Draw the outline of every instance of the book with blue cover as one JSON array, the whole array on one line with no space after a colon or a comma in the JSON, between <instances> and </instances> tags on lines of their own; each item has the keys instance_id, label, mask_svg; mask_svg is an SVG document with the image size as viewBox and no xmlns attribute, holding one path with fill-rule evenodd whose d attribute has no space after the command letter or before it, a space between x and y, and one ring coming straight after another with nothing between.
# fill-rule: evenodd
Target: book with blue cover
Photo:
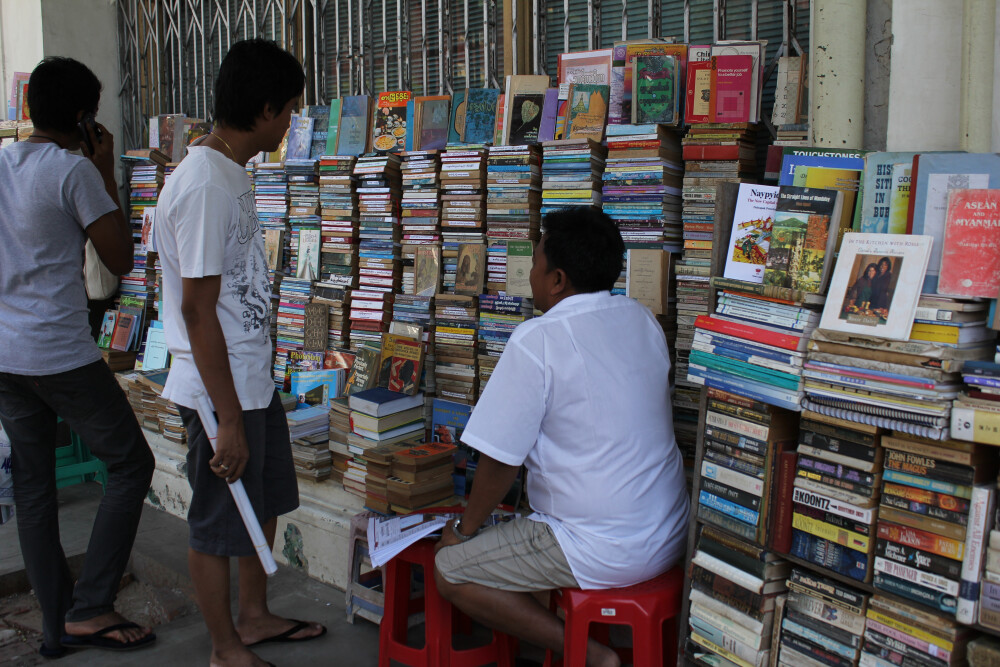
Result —
<instances>
[{"instance_id":1,"label":"book with blue cover","mask_svg":"<svg viewBox=\"0 0 1000 667\"><path fill-rule=\"evenodd\" d=\"M497 103L500 93L500 89L488 88L466 90L467 99L465 119L465 143L476 144L492 144L495 136L496 126Z\"/></svg>"},{"instance_id":2,"label":"book with blue cover","mask_svg":"<svg viewBox=\"0 0 1000 667\"><path fill-rule=\"evenodd\" d=\"M366 95L346 96L342 101L339 128L339 135L336 154L341 155L360 155L367 152L369 135L370 103L370 97Z\"/></svg>"}]
</instances>

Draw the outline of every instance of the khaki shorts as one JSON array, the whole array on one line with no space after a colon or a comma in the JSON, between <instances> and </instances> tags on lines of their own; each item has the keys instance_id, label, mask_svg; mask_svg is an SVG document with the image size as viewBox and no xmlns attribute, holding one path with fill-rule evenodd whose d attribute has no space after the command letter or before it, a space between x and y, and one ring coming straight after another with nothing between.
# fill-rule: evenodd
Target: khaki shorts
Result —
<instances>
[{"instance_id":1,"label":"khaki shorts","mask_svg":"<svg viewBox=\"0 0 1000 667\"><path fill-rule=\"evenodd\" d=\"M542 591L565 587L579 587L575 577L550 527L543 522L520 518L484 530L481 534L466 542L441 549L436 556L436 567L446 581L455 584L473 583L496 589L521 592Z\"/></svg>"}]
</instances>

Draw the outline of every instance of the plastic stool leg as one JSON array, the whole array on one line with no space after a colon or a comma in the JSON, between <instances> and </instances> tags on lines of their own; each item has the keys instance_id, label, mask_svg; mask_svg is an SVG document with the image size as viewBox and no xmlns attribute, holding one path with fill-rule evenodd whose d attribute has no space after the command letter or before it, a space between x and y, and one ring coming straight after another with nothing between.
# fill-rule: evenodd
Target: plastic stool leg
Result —
<instances>
[{"instance_id":1,"label":"plastic stool leg","mask_svg":"<svg viewBox=\"0 0 1000 667\"><path fill-rule=\"evenodd\" d=\"M563 663L564 667L585 667L589 634L590 621L573 619L571 613L567 612L566 627L565 633Z\"/></svg>"},{"instance_id":2,"label":"plastic stool leg","mask_svg":"<svg viewBox=\"0 0 1000 667\"><path fill-rule=\"evenodd\" d=\"M647 622L641 622L633 627L633 661L634 667L660 667L666 664L665 659L662 627L657 627L657 623L651 619L646 619Z\"/></svg>"}]
</instances>

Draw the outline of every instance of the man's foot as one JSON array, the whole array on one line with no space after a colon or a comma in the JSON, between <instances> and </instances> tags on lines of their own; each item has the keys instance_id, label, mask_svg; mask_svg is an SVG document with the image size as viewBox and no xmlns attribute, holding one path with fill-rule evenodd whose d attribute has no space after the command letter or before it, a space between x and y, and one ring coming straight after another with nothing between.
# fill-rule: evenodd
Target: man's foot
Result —
<instances>
[{"instance_id":1,"label":"man's foot","mask_svg":"<svg viewBox=\"0 0 1000 667\"><path fill-rule=\"evenodd\" d=\"M311 640L326 634L326 629L322 624L287 619L271 614L261 616L250 618L240 617L236 623L236 629L245 646L252 646L265 643L278 642L294 642Z\"/></svg>"},{"instance_id":2,"label":"man's foot","mask_svg":"<svg viewBox=\"0 0 1000 667\"><path fill-rule=\"evenodd\" d=\"M214 649L211 655L210 662L210 667L273 667L271 663L265 661L243 646L235 646L231 648L220 650Z\"/></svg>"},{"instance_id":3,"label":"man's foot","mask_svg":"<svg viewBox=\"0 0 1000 667\"><path fill-rule=\"evenodd\" d=\"M111 612L83 621L65 623L65 634L74 637L84 637L89 636L111 626L122 624L129 624L128 620L116 612ZM127 644L135 643L152 634L152 629L147 627L131 627L112 631L102 635L106 639Z\"/></svg>"},{"instance_id":4,"label":"man's foot","mask_svg":"<svg viewBox=\"0 0 1000 667\"><path fill-rule=\"evenodd\" d=\"M588 646L586 662L587 667L621 667L621 661L616 652L610 648L591 639L588 642Z\"/></svg>"}]
</instances>

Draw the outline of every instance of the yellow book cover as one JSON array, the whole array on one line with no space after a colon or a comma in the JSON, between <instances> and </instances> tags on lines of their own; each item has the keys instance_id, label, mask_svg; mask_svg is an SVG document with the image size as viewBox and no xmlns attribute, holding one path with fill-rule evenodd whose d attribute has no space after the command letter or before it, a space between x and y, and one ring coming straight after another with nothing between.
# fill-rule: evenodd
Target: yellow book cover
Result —
<instances>
[{"instance_id":1,"label":"yellow book cover","mask_svg":"<svg viewBox=\"0 0 1000 667\"><path fill-rule=\"evenodd\" d=\"M808 167L806 173L803 186L843 191L844 195L836 250L839 251L843 234L852 229L855 202L860 184L862 172L857 170L816 167ZM800 166L795 173L797 179Z\"/></svg>"},{"instance_id":2,"label":"yellow book cover","mask_svg":"<svg viewBox=\"0 0 1000 667\"><path fill-rule=\"evenodd\" d=\"M887 233L892 234L907 234L907 219L911 188L910 187L912 164L908 163L893 164L891 175L892 184L890 193L888 226Z\"/></svg>"}]
</instances>

